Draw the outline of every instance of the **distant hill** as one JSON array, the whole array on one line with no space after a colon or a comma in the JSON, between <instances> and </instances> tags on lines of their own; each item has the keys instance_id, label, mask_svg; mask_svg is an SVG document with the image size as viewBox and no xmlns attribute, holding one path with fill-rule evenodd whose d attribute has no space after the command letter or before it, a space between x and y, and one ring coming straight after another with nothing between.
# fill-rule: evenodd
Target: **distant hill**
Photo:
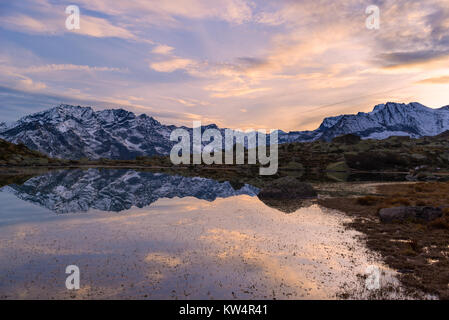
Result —
<instances>
[{"instance_id":1,"label":"distant hill","mask_svg":"<svg viewBox=\"0 0 449 320\"><path fill-rule=\"evenodd\" d=\"M16 165L14 164L27 165L38 164L43 165L48 164L51 159L45 155L37 151L31 150L22 144L17 145L4 140L0 139L0 165Z\"/></svg>"}]
</instances>

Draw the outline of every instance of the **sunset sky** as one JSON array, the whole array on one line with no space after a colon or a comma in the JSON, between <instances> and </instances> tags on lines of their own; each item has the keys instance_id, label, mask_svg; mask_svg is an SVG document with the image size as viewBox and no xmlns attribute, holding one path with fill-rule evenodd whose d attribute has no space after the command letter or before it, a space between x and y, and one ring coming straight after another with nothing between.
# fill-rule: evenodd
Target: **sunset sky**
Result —
<instances>
[{"instance_id":1,"label":"sunset sky","mask_svg":"<svg viewBox=\"0 0 449 320\"><path fill-rule=\"evenodd\" d=\"M0 1L0 121L11 121L30 113L43 110L60 103L94 106L98 109L122 107L128 110L153 116L164 124L191 125L193 120L234 128L276 128L287 130L315 129L324 117L346 113L369 112L375 104L391 101L406 103L416 101L433 108L449 105L449 0L324 1L318 0L288 1L204 0L171 0L163 1L133 0L123 1L89 0L62 1L40 0ZM64 11L69 4L80 7L80 30L67 30L65 24L67 15ZM364 11L370 4L380 7L380 30L369 30L364 23L368 16Z\"/></svg>"}]
</instances>

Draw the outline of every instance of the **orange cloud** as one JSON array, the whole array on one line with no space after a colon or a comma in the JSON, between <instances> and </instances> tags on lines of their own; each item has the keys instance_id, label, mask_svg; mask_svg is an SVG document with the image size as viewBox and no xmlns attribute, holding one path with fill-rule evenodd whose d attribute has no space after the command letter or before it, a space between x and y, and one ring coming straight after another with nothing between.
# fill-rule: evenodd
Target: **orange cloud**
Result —
<instances>
[{"instance_id":1,"label":"orange cloud","mask_svg":"<svg viewBox=\"0 0 449 320\"><path fill-rule=\"evenodd\" d=\"M149 67L155 70L155 71L162 72L172 72L179 69L186 69L196 64L193 60L180 58L174 58L172 59L160 62L151 63Z\"/></svg>"},{"instance_id":2,"label":"orange cloud","mask_svg":"<svg viewBox=\"0 0 449 320\"><path fill-rule=\"evenodd\" d=\"M424 84L449 84L449 76L443 76L439 77L436 77L424 79L417 82L417 83Z\"/></svg>"},{"instance_id":3,"label":"orange cloud","mask_svg":"<svg viewBox=\"0 0 449 320\"><path fill-rule=\"evenodd\" d=\"M153 53L165 55L170 54L174 49L173 47L166 45L157 45L151 52Z\"/></svg>"}]
</instances>

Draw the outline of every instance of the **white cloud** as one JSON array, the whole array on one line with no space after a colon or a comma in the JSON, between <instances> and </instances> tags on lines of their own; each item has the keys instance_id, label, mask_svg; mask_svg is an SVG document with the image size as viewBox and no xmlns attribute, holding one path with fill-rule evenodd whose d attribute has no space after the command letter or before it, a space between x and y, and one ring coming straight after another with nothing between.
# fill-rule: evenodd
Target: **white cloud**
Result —
<instances>
[{"instance_id":1,"label":"white cloud","mask_svg":"<svg viewBox=\"0 0 449 320\"><path fill-rule=\"evenodd\" d=\"M160 45L159 45L154 48L152 48L154 49L150 52L163 55L167 55L171 53L174 49L173 47L166 45L162 45L164 44Z\"/></svg>"},{"instance_id":2,"label":"white cloud","mask_svg":"<svg viewBox=\"0 0 449 320\"><path fill-rule=\"evenodd\" d=\"M101 67L84 65L64 64L46 64L48 65L32 66L23 69L23 72L28 73L39 73L43 72L64 71L86 71L91 72L89 71L112 72L125 72L128 70L118 68L108 67Z\"/></svg>"},{"instance_id":3,"label":"white cloud","mask_svg":"<svg viewBox=\"0 0 449 320\"><path fill-rule=\"evenodd\" d=\"M159 62L151 63L149 67L159 72L172 72L179 69L187 69L192 66L196 65L195 61L188 59L179 58L175 58L168 60Z\"/></svg>"},{"instance_id":4,"label":"white cloud","mask_svg":"<svg viewBox=\"0 0 449 320\"><path fill-rule=\"evenodd\" d=\"M73 33L95 37L116 37L126 39L139 40L136 36L128 30L116 23L112 23L106 19L87 15L81 11L80 20L80 29L68 30L65 25L65 21L68 16L65 13L65 7L61 5L55 5L43 0L38 3L27 1L28 7L33 13L33 16L21 13L11 13L6 11L2 16L0 20L0 26L7 29L32 34L58 35L66 33Z\"/></svg>"},{"instance_id":5,"label":"white cloud","mask_svg":"<svg viewBox=\"0 0 449 320\"><path fill-rule=\"evenodd\" d=\"M144 16L146 23L160 25L164 24L173 25L177 25L177 18L200 19L215 19L226 21L230 23L240 24L250 21L252 17L252 2L243 0L184 0L172 1L150 0L137 0L119 1L99 0L95 1L87 0L78 0L84 7L111 15L116 16L126 15L140 19Z\"/></svg>"}]
</instances>

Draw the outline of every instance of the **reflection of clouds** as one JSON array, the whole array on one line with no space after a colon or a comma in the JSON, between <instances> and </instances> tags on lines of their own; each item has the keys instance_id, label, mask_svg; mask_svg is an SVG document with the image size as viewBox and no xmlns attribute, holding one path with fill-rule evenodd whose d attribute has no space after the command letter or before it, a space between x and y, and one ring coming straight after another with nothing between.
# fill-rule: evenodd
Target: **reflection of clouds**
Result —
<instances>
[{"instance_id":1,"label":"reflection of clouds","mask_svg":"<svg viewBox=\"0 0 449 320\"><path fill-rule=\"evenodd\" d=\"M145 259L145 262L161 264L164 267L174 268L182 263L181 259L163 252L155 252L148 254Z\"/></svg>"},{"instance_id":2,"label":"reflection of clouds","mask_svg":"<svg viewBox=\"0 0 449 320\"><path fill-rule=\"evenodd\" d=\"M264 237L261 233L252 237L244 233L235 230L215 229L211 229L200 239L212 242L215 247L212 252L216 257L221 265L232 265L235 273L245 274L248 279L258 278L263 280L264 285L275 289L271 292L270 298L279 298L278 294L284 298L305 297L298 292L305 291L307 295L311 295L315 298L325 299L330 297L319 290L319 282L314 280L321 277L314 274L316 267L309 259L315 255L315 252L303 251L294 256L292 252L288 249L288 245L277 244L275 251L269 244L271 239ZM316 260L329 260L329 252L317 252ZM341 266L329 262L327 268L330 269L341 270Z\"/></svg>"},{"instance_id":3,"label":"reflection of clouds","mask_svg":"<svg viewBox=\"0 0 449 320\"><path fill-rule=\"evenodd\" d=\"M236 231L223 229L215 228L207 231L210 234L207 236L202 236L201 239L208 239L216 241L239 241L248 240L249 236L243 233Z\"/></svg>"},{"instance_id":4,"label":"reflection of clouds","mask_svg":"<svg viewBox=\"0 0 449 320\"><path fill-rule=\"evenodd\" d=\"M287 251L274 252L265 246L267 239L259 238L256 237L252 238L242 232L220 229L213 229L208 231L209 236L202 236L201 239L211 241L218 247L215 253L221 265L232 265L236 274L244 274L250 283L258 278L265 286L273 288L269 298L298 298L298 287L317 298L326 298L327 296L318 290L318 285L313 280L309 279L310 274L306 273L304 269L297 264L291 265L285 262L287 256L291 256L291 252Z\"/></svg>"},{"instance_id":5,"label":"reflection of clouds","mask_svg":"<svg viewBox=\"0 0 449 320\"><path fill-rule=\"evenodd\" d=\"M148 263L147 278L154 283L158 284L166 277L168 273L174 271L168 269L174 269L181 265L183 262L180 258L169 254L164 252L154 252L149 254L145 257L144 262Z\"/></svg>"},{"instance_id":6,"label":"reflection of clouds","mask_svg":"<svg viewBox=\"0 0 449 320\"><path fill-rule=\"evenodd\" d=\"M266 206L256 198L248 196L239 196L210 202L193 198L173 199L160 199L150 208L133 208L120 214L99 212L76 215L55 216L43 222L0 226L0 271L13 281L7 284L0 284L0 296L5 292L10 292L13 297L27 298L41 296L71 298L59 286L64 286L66 265L75 264L80 267L83 285L90 287L76 293L76 298L199 298L233 298L232 292L239 298L257 299L272 298L333 298L342 283L354 283L356 266L366 266L368 259L365 250L353 238L353 233L344 233L339 215L322 211L318 206L303 208L292 214L286 215ZM37 276L28 271L38 270Z\"/></svg>"}]
</instances>

